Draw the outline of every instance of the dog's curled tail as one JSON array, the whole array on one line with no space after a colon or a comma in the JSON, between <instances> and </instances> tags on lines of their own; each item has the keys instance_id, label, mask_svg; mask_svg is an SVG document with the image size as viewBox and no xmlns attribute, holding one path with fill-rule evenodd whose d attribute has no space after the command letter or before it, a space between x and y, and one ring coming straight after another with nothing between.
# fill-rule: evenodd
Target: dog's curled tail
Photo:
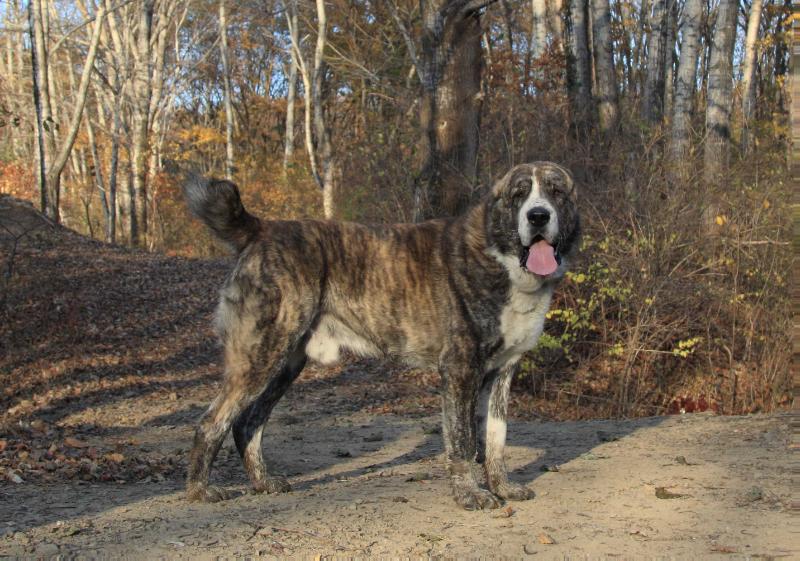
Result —
<instances>
[{"instance_id":1,"label":"dog's curled tail","mask_svg":"<svg viewBox=\"0 0 800 561\"><path fill-rule=\"evenodd\" d=\"M237 186L230 181L211 179L194 174L189 174L183 188L189 210L199 218L221 239L238 252L242 251L254 238L259 232L261 227L259 219L247 212L243 206Z\"/></svg>"}]
</instances>

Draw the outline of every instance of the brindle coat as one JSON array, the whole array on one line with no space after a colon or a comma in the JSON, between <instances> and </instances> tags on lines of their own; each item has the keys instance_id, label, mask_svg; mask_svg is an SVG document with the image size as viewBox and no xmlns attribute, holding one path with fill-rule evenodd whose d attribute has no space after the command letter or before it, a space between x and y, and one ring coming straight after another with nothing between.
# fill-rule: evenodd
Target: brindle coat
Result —
<instances>
[{"instance_id":1,"label":"brindle coat","mask_svg":"<svg viewBox=\"0 0 800 561\"><path fill-rule=\"evenodd\" d=\"M369 227L357 224L315 221L261 221L244 211L235 185L226 181L191 179L185 189L190 208L240 255L222 290L215 324L224 348L224 385L197 428L188 472L187 493L191 500L215 501L229 497L227 491L207 485L210 468L229 427L255 491L278 492L290 490L286 479L268 473L262 456L261 435L272 409L302 370L308 357L326 364L336 360L342 347L363 355L395 355L414 365L439 369L443 384L443 434L455 501L467 509L499 507L501 499L524 500L534 495L529 489L509 481L503 459L509 386L519 357L533 346L540 334L554 285L562 275L579 231L575 191L570 173L555 164L540 162L515 167L475 206L462 216L416 224ZM561 259L556 273L540 278L520 266L535 235L546 238ZM533 204L554 214L548 226L534 228L523 218ZM489 490L479 487L484 472Z\"/></svg>"}]
</instances>

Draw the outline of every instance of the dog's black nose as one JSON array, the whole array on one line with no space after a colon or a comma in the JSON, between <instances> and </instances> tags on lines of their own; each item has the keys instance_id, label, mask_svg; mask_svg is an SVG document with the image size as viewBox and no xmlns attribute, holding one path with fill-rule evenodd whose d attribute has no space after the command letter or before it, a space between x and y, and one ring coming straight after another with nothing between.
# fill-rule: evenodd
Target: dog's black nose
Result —
<instances>
[{"instance_id":1,"label":"dog's black nose","mask_svg":"<svg viewBox=\"0 0 800 561\"><path fill-rule=\"evenodd\" d=\"M527 218L530 223L534 226L540 227L545 225L549 222L550 218L550 211L544 207L538 206L530 209L527 213Z\"/></svg>"}]
</instances>

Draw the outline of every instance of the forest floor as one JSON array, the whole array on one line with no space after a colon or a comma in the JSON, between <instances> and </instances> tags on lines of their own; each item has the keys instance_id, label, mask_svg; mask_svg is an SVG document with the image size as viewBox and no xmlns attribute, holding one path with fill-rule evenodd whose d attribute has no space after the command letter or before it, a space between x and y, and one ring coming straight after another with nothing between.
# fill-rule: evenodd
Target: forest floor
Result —
<instances>
[{"instance_id":1,"label":"forest floor","mask_svg":"<svg viewBox=\"0 0 800 561\"><path fill-rule=\"evenodd\" d=\"M536 499L491 511L465 512L452 501L441 461L442 446L437 411L436 376L382 361L354 361L337 368L307 368L274 412L263 441L273 468L288 475L295 490L283 495L248 495L246 478L230 439L225 443L212 473L213 482L242 491L240 497L218 504L187 503L182 491L194 423L218 390L219 349L209 328L215 297L231 262L193 260L149 254L94 242L48 222L28 207L0 196L0 265L6 266L14 253L12 275L0 270L0 356L0 558L21 556L77 558L120 556L139 559L315 556L565 557L800 558L800 544L794 519L792 418L785 414L727 417L709 413L623 420L555 421L531 415L518 399L512 402L508 457L512 478L533 488Z\"/></svg>"}]
</instances>

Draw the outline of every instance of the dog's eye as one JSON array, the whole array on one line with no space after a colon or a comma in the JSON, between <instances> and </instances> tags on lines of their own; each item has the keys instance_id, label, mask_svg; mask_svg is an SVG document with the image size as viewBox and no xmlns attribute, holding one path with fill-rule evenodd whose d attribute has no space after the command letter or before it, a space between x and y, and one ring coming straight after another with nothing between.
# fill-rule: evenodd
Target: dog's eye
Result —
<instances>
[{"instance_id":1,"label":"dog's eye","mask_svg":"<svg viewBox=\"0 0 800 561\"><path fill-rule=\"evenodd\" d=\"M526 179L521 179L515 182L512 191L511 196L514 201L517 201L525 197L529 193L532 186L532 181L528 178Z\"/></svg>"}]
</instances>

